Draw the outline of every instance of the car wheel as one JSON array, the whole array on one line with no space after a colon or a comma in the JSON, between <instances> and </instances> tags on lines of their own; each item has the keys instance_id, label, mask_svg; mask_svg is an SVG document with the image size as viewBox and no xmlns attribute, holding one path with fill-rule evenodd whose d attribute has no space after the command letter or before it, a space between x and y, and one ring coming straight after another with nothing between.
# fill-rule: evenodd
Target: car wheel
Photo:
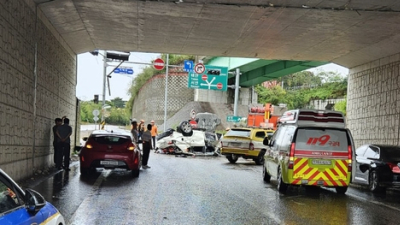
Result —
<instances>
[{"instance_id":1,"label":"car wheel","mask_svg":"<svg viewBox=\"0 0 400 225\"><path fill-rule=\"evenodd\" d=\"M345 187L337 187L335 188L338 195L339 194L345 194L348 188L347 186Z\"/></svg>"},{"instance_id":2,"label":"car wheel","mask_svg":"<svg viewBox=\"0 0 400 225\"><path fill-rule=\"evenodd\" d=\"M288 186L288 185L283 182L282 177L282 173L280 167L278 170L278 187L277 187L279 192L284 193L286 193Z\"/></svg>"},{"instance_id":3,"label":"car wheel","mask_svg":"<svg viewBox=\"0 0 400 225\"><path fill-rule=\"evenodd\" d=\"M80 171L81 175L85 176L89 176L93 170L89 168L84 168L80 167Z\"/></svg>"},{"instance_id":4,"label":"car wheel","mask_svg":"<svg viewBox=\"0 0 400 225\"><path fill-rule=\"evenodd\" d=\"M369 190L373 192L377 192L380 191L379 184L379 178L378 174L375 170L371 170L373 171L370 171L369 178Z\"/></svg>"},{"instance_id":5,"label":"car wheel","mask_svg":"<svg viewBox=\"0 0 400 225\"><path fill-rule=\"evenodd\" d=\"M262 165L264 162L264 157L258 157L254 159L254 162L258 165Z\"/></svg>"},{"instance_id":6,"label":"car wheel","mask_svg":"<svg viewBox=\"0 0 400 225\"><path fill-rule=\"evenodd\" d=\"M269 175L266 169L264 163L263 165L263 180L268 183L270 183L271 176Z\"/></svg>"},{"instance_id":7,"label":"car wheel","mask_svg":"<svg viewBox=\"0 0 400 225\"><path fill-rule=\"evenodd\" d=\"M135 178L139 177L140 173L140 169L135 169L131 171L133 179L134 178Z\"/></svg>"},{"instance_id":8,"label":"car wheel","mask_svg":"<svg viewBox=\"0 0 400 225\"><path fill-rule=\"evenodd\" d=\"M227 155L226 157L230 163L236 163L237 159L238 161L238 156L234 154L230 154L232 155Z\"/></svg>"},{"instance_id":9,"label":"car wheel","mask_svg":"<svg viewBox=\"0 0 400 225\"><path fill-rule=\"evenodd\" d=\"M182 121L178 127L178 131L182 133L183 136L192 136L193 134L193 132L191 124L187 121Z\"/></svg>"}]
</instances>

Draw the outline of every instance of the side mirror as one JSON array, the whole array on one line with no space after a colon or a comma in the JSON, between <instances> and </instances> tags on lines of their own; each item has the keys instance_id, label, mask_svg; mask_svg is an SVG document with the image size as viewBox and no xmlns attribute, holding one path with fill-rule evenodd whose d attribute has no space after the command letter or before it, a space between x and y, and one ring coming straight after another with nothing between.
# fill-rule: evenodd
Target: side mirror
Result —
<instances>
[{"instance_id":1,"label":"side mirror","mask_svg":"<svg viewBox=\"0 0 400 225\"><path fill-rule=\"evenodd\" d=\"M35 214L42 208L46 205L46 202L43 196L37 192L31 189L26 189L25 192L25 199L24 199L27 210L31 213Z\"/></svg>"},{"instance_id":2,"label":"side mirror","mask_svg":"<svg viewBox=\"0 0 400 225\"><path fill-rule=\"evenodd\" d=\"M268 137L265 137L263 141L263 145L269 145L269 141Z\"/></svg>"},{"instance_id":3,"label":"side mirror","mask_svg":"<svg viewBox=\"0 0 400 225\"><path fill-rule=\"evenodd\" d=\"M87 141L88 139L88 137L84 137L83 139L82 137L82 140Z\"/></svg>"}]
</instances>

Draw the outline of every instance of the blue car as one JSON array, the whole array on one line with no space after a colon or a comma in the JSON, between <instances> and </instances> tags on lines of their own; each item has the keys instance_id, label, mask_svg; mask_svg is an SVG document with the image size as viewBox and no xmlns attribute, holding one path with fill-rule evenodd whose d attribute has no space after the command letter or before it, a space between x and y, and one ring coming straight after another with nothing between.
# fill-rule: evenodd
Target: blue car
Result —
<instances>
[{"instance_id":1,"label":"blue car","mask_svg":"<svg viewBox=\"0 0 400 225\"><path fill-rule=\"evenodd\" d=\"M0 225L33 224L39 224L64 225L65 223L63 216L60 213L51 203L47 202L41 194L31 189L26 189L25 191L2 170L0 169Z\"/></svg>"}]
</instances>

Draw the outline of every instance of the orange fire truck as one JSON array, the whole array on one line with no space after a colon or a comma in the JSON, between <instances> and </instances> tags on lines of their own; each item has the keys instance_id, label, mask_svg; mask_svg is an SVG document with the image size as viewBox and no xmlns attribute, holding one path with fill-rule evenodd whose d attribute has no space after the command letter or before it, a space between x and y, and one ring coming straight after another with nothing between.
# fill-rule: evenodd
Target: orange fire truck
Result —
<instances>
[{"instance_id":1,"label":"orange fire truck","mask_svg":"<svg viewBox=\"0 0 400 225\"><path fill-rule=\"evenodd\" d=\"M283 114L287 109L286 105L280 104L282 105L277 106L270 104L272 103L267 103L263 106L250 106L249 109L247 120L247 126L250 127L255 127L270 128L274 130L276 129L278 120Z\"/></svg>"}]
</instances>

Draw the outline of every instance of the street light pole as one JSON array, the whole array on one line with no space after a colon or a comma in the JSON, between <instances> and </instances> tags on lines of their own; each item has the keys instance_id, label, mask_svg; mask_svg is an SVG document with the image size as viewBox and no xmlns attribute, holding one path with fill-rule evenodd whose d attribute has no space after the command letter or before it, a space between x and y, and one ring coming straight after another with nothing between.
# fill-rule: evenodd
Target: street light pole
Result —
<instances>
[{"instance_id":1,"label":"street light pole","mask_svg":"<svg viewBox=\"0 0 400 225\"><path fill-rule=\"evenodd\" d=\"M105 121L104 120L104 112L106 89L106 73L107 63L106 52L104 49L103 60L103 84L102 99L103 97L102 101L101 114L102 114L101 118L101 122Z\"/></svg>"},{"instance_id":2,"label":"street light pole","mask_svg":"<svg viewBox=\"0 0 400 225\"><path fill-rule=\"evenodd\" d=\"M167 94L168 96L168 74L169 70L168 72L169 66L169 54L167 54L166 57L166 66L165 83L165 92L164 109L164 133L166 130L167 112L167 108L168 104L167 103L168 99Z\"/></svg>"}]
</instances>

